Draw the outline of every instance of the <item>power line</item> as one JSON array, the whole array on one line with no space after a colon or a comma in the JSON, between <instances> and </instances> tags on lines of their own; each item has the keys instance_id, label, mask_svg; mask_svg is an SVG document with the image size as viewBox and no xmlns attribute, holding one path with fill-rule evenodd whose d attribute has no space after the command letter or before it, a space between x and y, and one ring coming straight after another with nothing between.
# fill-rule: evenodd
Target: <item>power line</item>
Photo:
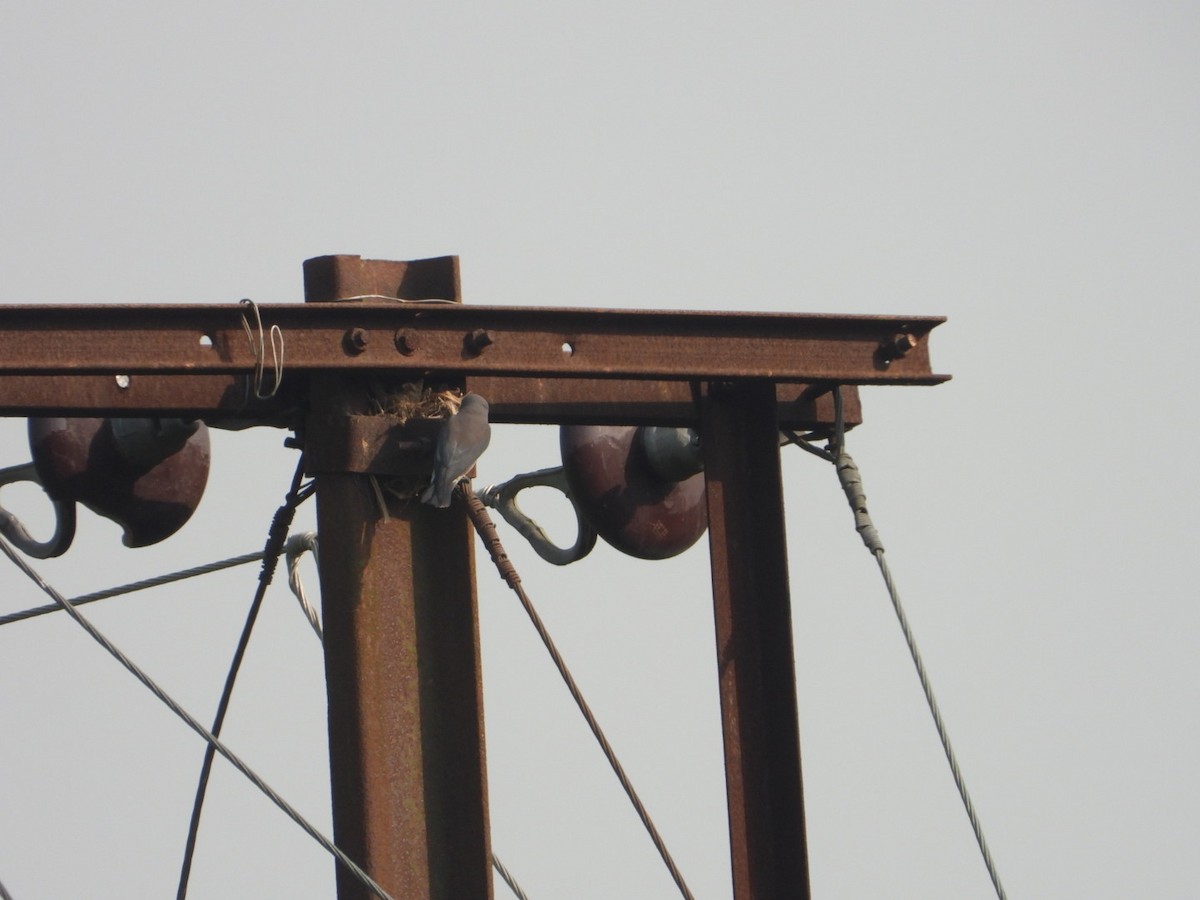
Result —
<instances>
[{"instance_id":1,"label":"power line","mask_svg":"<svg viewBox=\"0 0 1200 900\"><path fill-rule=\"evenodd\" d=\"M276 792L253 770L160 687L155 681L135 664L84 616L59 592L45 581L4 539L0 538L0 550L45 593L52 598L98 643L165 705L206 741L299 826L344 865L349 871L382 900L394 899L385 891L344 852L314 826Z\"/></svg>"},{"instance_id":2,"label":"power line","mask_svg":"<svg viewBox=\"0 0 1200 900\"><path fill-rule=\"evenodd\" d=\"M277 565L278 555L268 538L268 547L263 551L257 551L80 596L67 601L73 606L113 597L223 570L229 568L274 557ZM288 560L289 585L319 639L324 639L315 608L308 600L296 565L302 552L310 552L316 555L318 546L315 533L305 532L287 537L282 549ZM178 897L186 895L186 885L195 843L200 805L194 805L192 823L189 832ZM57 602L0 617L0 625L23 620L51 612L63 611L64 607ZM512 874L494 853L491 864L501 878L519 900L528 900L527 896ZM0 900L13 899L0 882ZM219 724L213 731L214 736L219 736ZM299 498L300 503L310 495L306 493ZM239 648L244 654L244 646L239 643ZM252 625L249 614L247 624Z\"/></svg>"},{"instance_id":3,"label":"power line","mask_svg":"<svg viewBox=\"0 0 1200 900\"><path fill-rule=\"evenodd\" d=\"M837 428L833 445L836 456L835 465L838 477L854 516L856 529L868 550L877 561L913 662L941 744L982 856L987 871L999 900L1006 900L1006 895L952 745L919 650L885 557L885 549L868 511L860 474L856 464L844 448L844 434L839 407ZM835 389L835 401L840 399L840 390Z\"/></svg>"},{"instance_id":4,"label":"power line","mask_svg":"<svg viewBox=\"0 0 1200 900\"><path fill-rule=\"evenodd\" d=\"M258 561L264 557L262 551L257 551L151 578L79 596L69 600L72 606L78 606L207 574ZM62 606L56 603L52 603L0 616L0 626L63 610Z\"/></svg>"},{"instance_id":5,"label":"power line","mask_svg":"<svg viewBox=\"0 0 1200 900\"><path fill-rule=\"evenodd\" d=\"M881 571L912 658L946 757L990 878L999 900L1006 900L1006 894L972 801L968 792L964 777L954 752L919 651L885 558L884 552L881 548L873 553Z\"/></svg>"},{"instance_id":6,"label":"power line","mask_svg":"<svg viewBox=\"0 0 1200 900\"><path fill-rule=\"evenodd\" d=\"M521 585L519 576L504 550L494 524L482 502L472 491L469 482L460 482L460 489L467 504L468 512L476 529L488 550L501 576L517 595L522 605L598 743L685 900L694 900L693 896L661 836L568 668L541 618Z\"/></svg>"},{"instance_id":7,"label":"power line","mask_svg":"<svg viewBox=\"0 0 1200 900\"><path fill-rule=\"evenodd\" d=\"M520 900L528 900L528 898L514 878L497 856L493 853L491 859L493 867L516 897Z\"/></svg>"},{"instance_id":8,"label":"power line","mask_svg":"<svg viewBox=\"0 0 1200 900\"><path fill-rule=\"evenodd\" d=\"M288 531L296 509L311 492L303 492L300 487L304 472L304 456L301 454L289 489L284 502L276 512L271 523L262 556L262 565L256 590L226 677L211 730L214 737L219 737L231 700L235 682L267 589L271 583L278 560L284 549ZM204 801L216 750L214 743L209 743L205 749L186 840L177 893L177 900L185 900Z\"/></svg>"}]
</instances>

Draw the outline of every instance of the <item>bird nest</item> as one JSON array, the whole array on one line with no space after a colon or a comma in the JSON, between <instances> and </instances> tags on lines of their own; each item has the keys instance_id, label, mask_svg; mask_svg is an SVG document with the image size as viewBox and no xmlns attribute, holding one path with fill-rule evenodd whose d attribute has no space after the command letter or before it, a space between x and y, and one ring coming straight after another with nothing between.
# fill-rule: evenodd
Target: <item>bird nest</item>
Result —
<instances>
[{"instance_id":1,"label":"bird nest","mask_svg":"<svg viewBox=\"0 0 1200 900\"><path fill-rule=\"evenodd\" d=\"M456 414L461 404L463 390L440 386L427 388L422 381L394 385L370 384L370 400L375 412L397 419L397 424L402 424L411 419L442 419Z\"/></svg>"}]
</instances>

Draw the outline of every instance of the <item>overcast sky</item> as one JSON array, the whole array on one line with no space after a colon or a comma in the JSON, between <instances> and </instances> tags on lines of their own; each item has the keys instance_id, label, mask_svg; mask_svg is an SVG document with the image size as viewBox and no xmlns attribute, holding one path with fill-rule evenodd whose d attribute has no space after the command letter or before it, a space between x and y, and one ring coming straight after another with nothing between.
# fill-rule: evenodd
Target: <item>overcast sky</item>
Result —
<instances>
[{"instance_id":1,"label":"overcast sky","mask_svg":"<svg viewBox=\"0 0 1200 900\"><path fill-rule=\"evenodd\" d=\"M955 376L944 386L864 388L865 424L848 438L998 866L1012 898L1196 897L1198 625L1195 346L1200 336L1200 8L1188 3L631 3L108 3L6 4L0 24L0 303L299 301L303 259L334 252L393 259L460 254L466 303L948 315L931 340L934 369ZM793 449L784 460L808 835L815 897L986 898L991 892L886 595L827 464ZM173 897L202 743L64 616L0 627L0 879L16 899ZM574 567L553 571L504 529L508 550L697 896L731 896L706 547L659 564L630 560L604 545ZM515 601L481 560L479 571L493 847L533 898L671 898L675 890ZM295 462L277 430L215 435L212 477L200 511L180 534L150 550L124 550L115 525L83 512L75 548L42 570L68 596L260 548ZM321 648L282 583L270 592L225 728L228 742L323 829L330 825ZM95 621L202 720L210 719L255 581L250 567L89 607ZM192 898L333 897L332 860L227 766L217 764L189 894ZM499 427L478 472L483 485L558 462L553 428ZM0 613L44 602L15 569L1 582ZM4 422L0 466L28 460L22 422ZM0 501L37 520L37 496L6 487Z\"/></svg>"}]
</instances>

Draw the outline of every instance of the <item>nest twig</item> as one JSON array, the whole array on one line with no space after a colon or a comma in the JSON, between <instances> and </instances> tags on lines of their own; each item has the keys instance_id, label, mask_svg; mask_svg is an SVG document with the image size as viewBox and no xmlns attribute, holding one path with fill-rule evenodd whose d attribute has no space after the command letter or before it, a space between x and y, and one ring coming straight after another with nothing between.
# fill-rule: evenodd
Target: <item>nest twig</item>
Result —
<instances>
[{"instance_id":1,"label":"nest twig","mask_svg":"<svg viewBox=\"0 0 1200 900\"><path fill-rule=\"evenodd\" d=\"M443 388L437 389L425 387L423 382L417 381L395 386L372 382L369 386L372 404L379 413L397 418L400 425L411 419L428 419L445 418L457 413L464 393L458 389Z\"/></svg>"}]
</instances>

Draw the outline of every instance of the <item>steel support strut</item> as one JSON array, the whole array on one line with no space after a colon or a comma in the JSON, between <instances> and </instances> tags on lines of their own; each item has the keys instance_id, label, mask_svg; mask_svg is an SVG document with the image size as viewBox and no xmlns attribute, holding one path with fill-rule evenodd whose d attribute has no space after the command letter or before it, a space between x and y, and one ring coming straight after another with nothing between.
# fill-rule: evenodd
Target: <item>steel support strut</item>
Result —
<instances>
[{"instance_id":1,"label":"steel support strut","mask_svg":"<svg viewBox=\"0 0 1200 900\"><path fill-rule=\"evenodd\" d=\"M474 586L473 537L462 505L445 510L378 497L363 474L316 472L334 828L335 841L397 900L472 900L492 897L477 610ZM399 277L395 262L379 266L347 265L345 257L322 257L305 263L306 297L322 301L378 291L378 281ZM366 392L355 378L314 375L311 385L313 423L332 416L366 412ZM338 869L338 900L370 896L348 872Z\"/></svg>"},{"instance_id":2,"label":"steel support strut","mask_svg":"<svg viewBox=\"0 0 1200 900\"><path fill-rule=\"evenodd\" d=\"M810 897L802 789L795 676L775 392L770 381L745 381L707 386L702 398L702 429L724 745L734 894L736 900L797 900Z\"/></svg>"}]
</instances>

